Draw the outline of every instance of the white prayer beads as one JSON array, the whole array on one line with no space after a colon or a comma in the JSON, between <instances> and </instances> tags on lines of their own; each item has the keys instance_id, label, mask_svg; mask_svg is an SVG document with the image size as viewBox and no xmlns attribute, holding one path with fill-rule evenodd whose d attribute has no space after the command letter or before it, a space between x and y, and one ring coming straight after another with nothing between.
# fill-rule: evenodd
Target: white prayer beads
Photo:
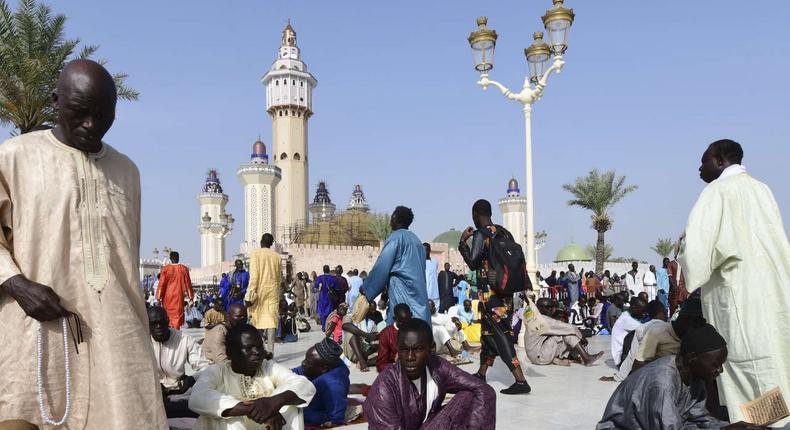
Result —
<instances>
[{"instance_id":1,"label":"white prayer beads","mask_svg":"<svg viewBox=\"0 0 790 430\"><path fill-rule=\"evenodd\" d=\"M65 386L66 399L65 409L63 417L57 421L51 418L46 410L44 398L43 346L42 322L38 322L37 333L37 377L36 381L39 407L41 416L45 423L54 426L60 426L65 423L70 413L71 405L70 361L68 339L68 321L65 316L62 320L63 338L66 387Z\"/></svg>"}]
</instances>

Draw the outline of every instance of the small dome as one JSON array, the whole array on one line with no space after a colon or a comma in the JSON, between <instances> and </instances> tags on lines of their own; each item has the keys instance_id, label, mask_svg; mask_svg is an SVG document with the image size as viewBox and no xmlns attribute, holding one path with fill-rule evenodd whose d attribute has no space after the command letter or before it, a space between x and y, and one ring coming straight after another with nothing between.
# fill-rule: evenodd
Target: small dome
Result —
<instances>
[{"instance_id":1,"label":"small dome","mask_svg":"<svg viewBox=\"0 0 790 430\"><path fill-rule=\"evenodd\" d=\"M266 147L264 143L259 139L253 144L253 155L266 155Z\"/></svg>"},{"instance_id":2,"label":"small dome","mask_svg":"<svg viewBox=\"0 0 790 430\"><path fill-rule=\"evenodd\" d=\"M440 234L433 239L432 243L444 243L448 244L449 248L457 250L458 246L462 233L461 231L452 228L447 231Z\"/></svg>"},{"instance_id":3,"label":"small dome","mask_svg":"<svg viewBox=\"0 0 790 430\"><path fill-rule=\"evenodd\" d=\"M512 179L508 182L508 186L507 193L510 194L516 194L520 193L519 185L517 180L514 178L510 178Z\"/></svg>"},{"instance_id":4,"label":"small dome","mask_svg":"<svg viewBox=\"0 0 790 430\"><path fill-rule=\"evenodd\" d=\"M586 250L581 246L575 243L571 243L561 248L557 255L555 259L555 263L569 262L578 261L591 261L592 259L588 254Z\"/></svg>"}]
</instances>

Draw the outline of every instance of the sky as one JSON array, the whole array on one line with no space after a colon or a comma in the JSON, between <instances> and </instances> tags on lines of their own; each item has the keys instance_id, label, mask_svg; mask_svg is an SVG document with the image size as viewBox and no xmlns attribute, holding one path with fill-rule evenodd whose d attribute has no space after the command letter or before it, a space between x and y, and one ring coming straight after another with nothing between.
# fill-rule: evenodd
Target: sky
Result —
<instances>
[{"instance_id":1,"label":"sky","mask_svg":"<svg viewBox=\"0 0 790 430\"><path fill-rule=\"evenodd\" d=\"M309 122L311 200L318 180L327 180L333 202L344 209L355 184L361 184L373 211L389 212L399 203L413 208L416 217L412 229L425 242L451 227L462 229L471 224L471 204L480 197L495 202L505 195L508 180L514 175L525 189L524 125L521 107L492 88L485 92L478 87L467 39L477 16L486 15L499 36L492 78L517 91L529 70L522 50L531 43L531 33L542 29L540 17L551 4L549 0L478 2L465 1L334 2L302 1L148 1L122 2L66 0L49 2L55 12L67 15L66 35L100 46L97 57L109 59L108 70L129 73L128 84L142 93L139 102L119 102L116 121L104 140L134 159L142 175L142 257L166 245L181 252L183 262L200 265L197 198L208 168L217 168L229 201L227 210L236 216L236 228L227 241L227 259L237 252L243 235L243 194L235 170L247 160L258 135L271 148L271 121L265 110L265 90L259 80L275 60L283 28L290 17L304 61L318 81L313 98L314 115ZM703 186L697 171L702 152L714 139L731 138L744 145L744 164L752 175L770 185L783 213L790 214L790 192L788 188L790 61L784 53L790 43L789 2L566 0L576 12L562 74L553 77L533 113L535 227L549 234L539 260L549 262L566 243L592 244L596 240L587 211L566 205L570 196L561 187L592 169L613 170L640 188L612 208L613 228L606 236L616 255L659 261L650 248L660 237L677 237L683 230L689 212Z\"/></svg>"}]
</instances>

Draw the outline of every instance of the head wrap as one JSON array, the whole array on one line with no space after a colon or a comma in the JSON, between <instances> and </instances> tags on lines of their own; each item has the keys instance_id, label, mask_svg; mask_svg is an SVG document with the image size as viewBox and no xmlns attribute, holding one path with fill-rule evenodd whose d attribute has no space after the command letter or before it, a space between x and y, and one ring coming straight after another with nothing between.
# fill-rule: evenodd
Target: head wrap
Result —
<instances>
[{"instance_id":1,"label":"head wrap","mask_svg":"<svg viewBox=\"0 0 790 430\"><path fill-rule=\"evenodd\" d=\"M339 344L330 338L325 338L313 346L318 354L330 367L334 368L341 363L342 348Z\"/></svg>"},{"instance_id":2,"label":"head wrap","mask_svg":"<svg viewBox=\"0 0 790 430\"><path fill-rule=\"evenodd\" d=\"M709 324L705 324L691 329L683 337L681 341L680 350L681 356L692 352L697 353L705 353L721 349L727 346L726 342L721 335L717 332L715 328Z\"/></svg>"},{"instance_id":3,"label":"head wrap","mask_svg":"<svg viewBox=\"0 0 790 430\"><path fill-rule=\"evenodd\" d=\"M701 300L698 298L688 298L682 303L679 315L697 316L701 316L702 314Z\"/></svg>"}]
</instances>

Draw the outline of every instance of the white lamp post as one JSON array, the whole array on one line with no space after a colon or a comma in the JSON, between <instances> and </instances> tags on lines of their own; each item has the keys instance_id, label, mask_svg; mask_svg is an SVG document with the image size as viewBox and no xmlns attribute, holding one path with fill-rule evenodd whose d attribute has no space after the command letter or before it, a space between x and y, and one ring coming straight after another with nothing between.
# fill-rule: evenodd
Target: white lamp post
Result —
<instances>
[{"instance_id":1,"label":"white lamp post","mask_svg":"<svg viewBox=\"0 0 790 430\"><path fill-rule=\"evenodd\" d=\"M552 72L560 73L564 65L563 55L567 48L567 36L575 16L573 10L564 7L563 0L553 0L553 5L541 19L549 36L549 44L543 41L543 32L537 32L533 34L534 42L524 50L530 69L520 92L514 93L500 83L489 79L489 73L493 68L495 47L497 36L497 32L487 27L487 17L477 18L478 29L471 33L468 39L473 52L475 68L480 74L480 80L476 83L486 90L490 84L497 87L504 96L521 104L523 108L525 121L526 172L527 223L526 243L526 257L527 269L534 286L537 267L534 224L531 117L532 105L541 98ZM546 69L547 61L553 56L553 63Z\"/></svg>"}]
</instances>

